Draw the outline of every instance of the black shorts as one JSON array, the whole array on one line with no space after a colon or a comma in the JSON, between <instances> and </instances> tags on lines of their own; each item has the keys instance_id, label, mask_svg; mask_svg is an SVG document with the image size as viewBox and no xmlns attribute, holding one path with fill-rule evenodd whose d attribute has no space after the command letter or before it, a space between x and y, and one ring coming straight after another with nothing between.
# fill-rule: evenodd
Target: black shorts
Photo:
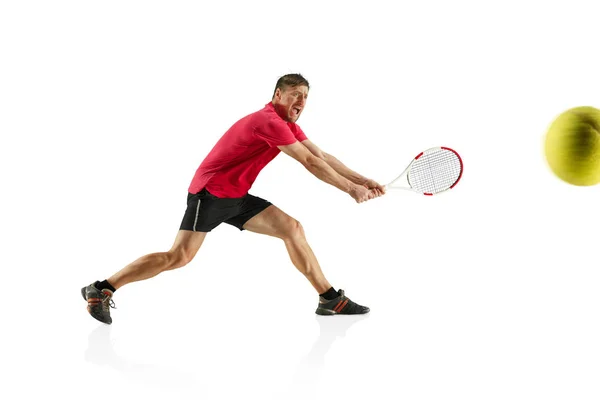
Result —
<instances>
[{"instance_id":1,"label":"black shorts","mask_svg":"<svg viewBox=\"0 0 600 400\"><path fill-rule=\"evenodd\" d=\"M202 189L199 193L195 194L188 193L187 202L187 208L179 230L185 230L203 232L209 232L223 222L234 226L241 230L246 222L272 204L266 200L247 194L240 198L219 198L209 193L206 189Z\"/></svg>"}]
</instances>

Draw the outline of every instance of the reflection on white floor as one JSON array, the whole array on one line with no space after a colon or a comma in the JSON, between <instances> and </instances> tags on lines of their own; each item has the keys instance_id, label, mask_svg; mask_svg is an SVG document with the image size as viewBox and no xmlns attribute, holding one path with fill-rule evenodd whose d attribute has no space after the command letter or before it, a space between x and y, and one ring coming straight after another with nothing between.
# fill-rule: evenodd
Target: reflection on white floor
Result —
<instances>
[{"instance_id":1,"label":"reflection on white floor","mask_svg":"<svg viewBox=\"0 0 600 400\"><path fill-rule=\"evenodd\" d=\"M323 382L327 380L327 371L324 370L326 356L336 342L343 339L346 335L349 329L355 324L368 318L371 314L348 316L314 316L319 325L319 334L314 343L310 351L300 362L293 377L293 382L290 388L288 395L292 395L298 398L310 399L319 397L319 389Z\"/></svg>"},{"instance_id":2,"label":"reflection on white floor","mask_svg":"<svg viewBox=\"0 0 600 400\"><path fill-rule=\"evenodd\" d=\"M88 337L88 344L84 354L84 360L89 363L112 369L119 372L121 376L128 381L137 383L143 385L148 385L163 389L187 392L193 391L198 393L200 387L199 382L195 375L188 372L165 368L158 365L140 363L126 359L115 352L114 339L111 338L112 325L101 324L91 331Z\"/></svg>"},{"instance_id":3,"label":"reflection on white floor","mask_svg":"<svg viewBox=\"0 0 600 400\"><path fill-rule=\"evenodd\" d=\"M109 369L124 380L127 386L137 386L146 390L154 388L174 394L193 395L197 398L222 398L220 394L228 397L234 393L254 399L256 388L249 388L247 392L243 387L230 386L225 388L219 380L206 379L206 375L202 376L202 368L214 363L214 359L229 356L214 353L206 354L206 358L198 361L198 369L193 371L168 368L157 364L137 362L120 355L116 349L119 347L117 341L112 334L114 326L101 324L91 330L82 356L86 363ZM290 373L286 378L260 388L263 398L294 399L318 398L321 386L328 381L328 374L326 366L326 359L332 348L346 337L351 327L369 318L369 314L357 316L340 316L332 317L314 316L314 320L319 328L317 337L305 339L312 341L310 349L301 359L290 360ZM248 375L256 374L256 376L274 373L276 368L269 360L277 359L274 353L266 353L263 360L256 360L256 369L247 371ZM192 343L173 343L174 351L193 345ZM234 369L229 379L237 381L237 373ZM148 350L152 352L152 345L147 343ZM235 357L246 357L246 355L240 354ZM155 340L156 336L150 336L150 340ZM140 338L141 342L149 338ZM338 365L334 361L329 365Z\"/></svg>"}]
</instances>

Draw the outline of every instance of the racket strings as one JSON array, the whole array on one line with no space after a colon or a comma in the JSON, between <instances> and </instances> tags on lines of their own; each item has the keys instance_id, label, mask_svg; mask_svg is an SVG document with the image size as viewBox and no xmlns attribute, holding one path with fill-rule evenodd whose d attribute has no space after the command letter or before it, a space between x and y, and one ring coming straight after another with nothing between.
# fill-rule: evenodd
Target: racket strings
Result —
<instances>
[{"instance_id":1,"label":"racket strings","mask_svg":"<svg viewBox=\"0 0 600 400\"><path fill-rule=\"evenodd\" d=\"M459 178L462 170L462 165L458 156L452 151L444 149L436 149L425 153L414 162L408 175L409 182L412 187L425 193L435 194L446 190L453 186Z\"/></svg>"}]
</instances>

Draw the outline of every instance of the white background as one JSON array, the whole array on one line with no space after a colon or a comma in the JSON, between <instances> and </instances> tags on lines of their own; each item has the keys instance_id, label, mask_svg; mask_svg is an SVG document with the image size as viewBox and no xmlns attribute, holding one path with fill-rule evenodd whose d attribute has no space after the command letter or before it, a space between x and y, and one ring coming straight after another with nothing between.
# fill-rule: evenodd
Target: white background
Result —
<instances>
[{"instance_id":1,"label":"white background","mask_svg":"<svg viewBox=\"0 0 600 400\"><path fill-rule=\"evenodd\" d=\"M596 1L360 1L193 1L7 1L0 3L0 145L2 260L2 391L12 399L61 398L325 399L595 399L600 397L598 222L599 188L570 186L551 175L542 153L545 130L560 112L578 105L600 106L600 59ZM80 287L108 277L137 257L170 248L185 209L186 191L196 168L221 135L240 118L265 106L279 75L301 72L311 83L310 97L299 124L314 142L362 174L387 184L420 151L439 144L457 149L465 162L464 178L452 192L433 198L398 191L359 206L347 195L313 177L291 158L281 155L264 169L250 192L273 202L304 225L309 241L330 282L373 311L365 318L317 318L314 290L290 262L282 242L223 225L210 234L191 265L118 290L112 326L101 325L87 314Z\"/></svg>"}]
</instances>

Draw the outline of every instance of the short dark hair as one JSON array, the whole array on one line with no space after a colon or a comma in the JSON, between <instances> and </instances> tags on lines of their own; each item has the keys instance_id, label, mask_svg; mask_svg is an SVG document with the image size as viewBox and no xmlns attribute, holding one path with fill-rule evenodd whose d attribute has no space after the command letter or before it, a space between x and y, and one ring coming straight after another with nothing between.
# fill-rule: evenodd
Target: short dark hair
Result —
<instances>
[{"instance_id":1,"label":"short dark hair","mask_svg":"<svg viewBox=\"0 0 600 400\"><path fill-rule=\"evenodd\" d=\"M309 82L300 74L289 74L282 76L278 79L273 95L274 96L277 89L281 89L283 92L287 87L306 86L310 89Z\"/></svg>"}]
</instances>

